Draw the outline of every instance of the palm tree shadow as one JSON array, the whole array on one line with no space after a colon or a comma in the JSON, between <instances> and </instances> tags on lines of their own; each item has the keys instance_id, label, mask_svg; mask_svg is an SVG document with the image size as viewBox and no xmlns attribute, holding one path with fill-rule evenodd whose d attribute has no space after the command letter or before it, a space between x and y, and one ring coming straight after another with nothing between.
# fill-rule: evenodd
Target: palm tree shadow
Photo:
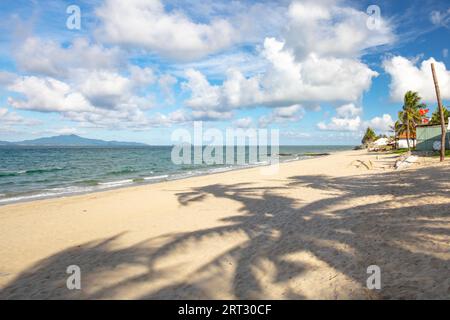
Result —
<instances>
[{"instance_id":1,"label":"palm tree shadow","mask_svg":"<svg viewBox=\"0 0 450 320\"><path fill-rule=\"evenodd\" d=\"M66 299L79 298L97 299L120 296L123 290L170 276L175 269L157 267L158 262L174 254L189 243L207 242L213 237L226 238L237 233L244 234L247 240L223 252L209 261L205 261L181 281L164 285L139 295L143 299L202 299L213 298L211 284L225 273L225 269L231 262L234 266L230 285L232 297L240 299L256 299L267 298L269 284L284 288L277 297L289 299L309 298L300 280L315 268L305 260L288 258L303 253L311 255L337 272L335 276L318 280L317 286L333 288L335 293L325 292L325 298L448 298L450 287L450 271L448 259L450 232L449 226L450 208L448 203L432 204L427 197L448 197L450 189L448 166L413 171L388 173L366 176L332 177L322 175L294 176L278 188L260 187L249 184L215 184L196 188L177 194L181 207L203 202L210 196L238 202L241 206L237 215L224 217L219 226L180 233L163 235L163 239L151 239L127 248L115 249L113 242L123 235L65 250L45 259L19 276L0 291L0 298L44 298L50 296ZM145 271L133 277L116 279L111 283L92 291L73 292L65 289L65 271L67 261L76 261L82 268L85 279L92 279L110 271L131 265L141 266ZM366 290L367 267L374 264L382 269L382 290L374 292ZM311 188L328 195L315 201L306 201L298 196L305 188ZM352 291L338 286L344 277L353 284ZM285 190L298 190L295 197L287 196ZM269 272L266 266L270 266L270 280L266 276ZM200 281L195 274L204 274Z\"/></svg>"},{"instance_id":2,"label":"palm tree shadow","mask_svg":"<svg viewBox=\"0 0 450 320\"><path fill-rule=\"evenodd\" d=\"M237 259L238 266L234 276L234 294L238 299L261 298L262 284L251 269L260 261L269 260L276 266L277 272L275 281L280 282L297 277L308 270L308 265L286 263L284 256L306 250L364 287L368 276L366 268L374 263L383 269L384 289L376 294L370 293L366 297L389 298L446 298L450 287L448 278L450 274L448 262L442 254L448 252L448 243L450 232L448 225L450 209L447 203L435 204L421 200L434 196L448 197L450 189L448 167L422 169L417 171L387 173L374 176L330 177L320 175L291 177L287 188L306 187L328 192L338 192L338 196L315 201L299 207L299 200L276 194L274 188L253 188L242 184L230 185L215 184L195 189L188 194L204 197L210 195L240 202L242 215L222 219L232 224L221 227L195 231L185 235L161 249L165 254L181 243L215 234L221 235L237 231L246 233L250 241L239 249L226 253ZM185 192L178 195L183 205L188 205L197 200L185 201ZM367 202L360 200L374 196L381 198L374 202ZM220 261L213 261L205 267L217 266ZM347 203L355 203L349 208L338 209ZM254 198L255 193L262 194L260 198ZM430 221L443 225L438 228ZM279 237L270 236L275 232Z\"/></svg>"}]
</instances>

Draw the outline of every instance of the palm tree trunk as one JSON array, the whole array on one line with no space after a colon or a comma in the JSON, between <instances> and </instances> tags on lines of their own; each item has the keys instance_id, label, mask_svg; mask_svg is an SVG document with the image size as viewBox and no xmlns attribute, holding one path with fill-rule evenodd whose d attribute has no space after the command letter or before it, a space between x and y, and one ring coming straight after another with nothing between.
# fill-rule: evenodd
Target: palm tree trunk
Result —
<instances>
[{"instance_id":1,"label":"palm tree trunk","mask_svg":"<svg viewBox=\"0 0 450 320\"><path fill-rule=\"evenodd\" d=\"M441 162L445 160L445 151L446 131L445 122L443 108L441 99L440 95L440 91L438 82L434 66L434 62L431 65L432 72L435 88L438 104L439 112L441 119L441 143L440 156L440 160Z\"/></svg>"}]
</instances>

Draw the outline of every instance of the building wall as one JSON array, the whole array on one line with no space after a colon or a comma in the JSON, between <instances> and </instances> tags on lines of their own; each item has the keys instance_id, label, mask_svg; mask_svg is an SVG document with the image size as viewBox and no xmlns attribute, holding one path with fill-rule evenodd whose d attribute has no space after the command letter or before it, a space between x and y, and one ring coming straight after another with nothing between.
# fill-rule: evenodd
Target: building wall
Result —
<instances>
[{"instance_id":1,"label":"building wall","mask_svg":"<svg viewBox=\"0 0 450 320\"><path fill-rule=\"evenodd\" d=\"M406 148L408 147L407 140L408 139L399 139L397 142L397 148ZM414 147L416 143L415 139L409 139L411 149L412 148Z\"/></svg>"},{"instance_id":2,"label":"building wall","mask_svg":"<svg viewBox=\"0 0 450 320\"><path fill-rule=\"evenodd\" d=\"M417 127L416 129L417 139L417 143L416 150L423 151L433 151L433 144L436 140L440 142L441 138L441 125L434 125L436 126L431 126ZM450 141L449 143L450 133L447 131L446 140L446 148L450 148Z\"/></svg>"}]
</instances>

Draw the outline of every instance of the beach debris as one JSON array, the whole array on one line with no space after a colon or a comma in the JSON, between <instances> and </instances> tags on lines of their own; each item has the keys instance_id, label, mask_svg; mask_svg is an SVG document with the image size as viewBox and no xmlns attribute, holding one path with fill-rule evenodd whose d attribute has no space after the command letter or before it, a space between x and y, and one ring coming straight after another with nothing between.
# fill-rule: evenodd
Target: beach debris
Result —
<instances>
[{"instance_id":1,"label":"beach debris","mask_svg":"<svg viewBox=\"0 0 450 320\"><path fill-rule=\"evenodd\" d=\"M357 168L367 168L365 169L369 170L373 169L373 163L369 160L366 161L362 160L355 160L350 163L350 166L353 166Z\"/></svg>"},{"instance_id":2,"label":"beach debris","mask_svg":"<svg viewBox=\"0 0 450 320\"><path fill-rule=\"evenodd\" d=\"M278 153L279 156L292 156L292 154L290 153Z\"/></svg>"},{"instance_id":3,"label":"beach debris","mask_svg":"<svg viewBox=\"0 0 450 320\"><path fill-rule=\"evenodd\" d=\"M398 160L396 162L394 166L396 170L407 168L411 166L413 164L419 159L417 156L410 155L408 156L403 156Z\"/></svg>"}]
</instances>

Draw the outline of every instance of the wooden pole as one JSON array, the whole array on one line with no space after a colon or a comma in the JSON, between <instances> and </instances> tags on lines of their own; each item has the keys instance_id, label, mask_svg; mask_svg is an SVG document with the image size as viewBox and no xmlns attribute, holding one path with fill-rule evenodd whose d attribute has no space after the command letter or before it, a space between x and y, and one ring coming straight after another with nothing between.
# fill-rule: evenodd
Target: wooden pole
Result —
<instances>
[{"instance_id":1,"label":"wooden pole","mask_svg":"<svg viewBox=\"0 0 450 320\"><path fill-rule=\"evenodd\" d=\"M435 70L434 63L431 63L431 66L432 72L435 88L438 104L440 114L441 122L441 133L442 131L441 140L440 161L444 161L445 157L445 151L446 129L445 124L444 113L442 103L440 95L440 91L438 81Z\"/></svg>"}]
</instances>

